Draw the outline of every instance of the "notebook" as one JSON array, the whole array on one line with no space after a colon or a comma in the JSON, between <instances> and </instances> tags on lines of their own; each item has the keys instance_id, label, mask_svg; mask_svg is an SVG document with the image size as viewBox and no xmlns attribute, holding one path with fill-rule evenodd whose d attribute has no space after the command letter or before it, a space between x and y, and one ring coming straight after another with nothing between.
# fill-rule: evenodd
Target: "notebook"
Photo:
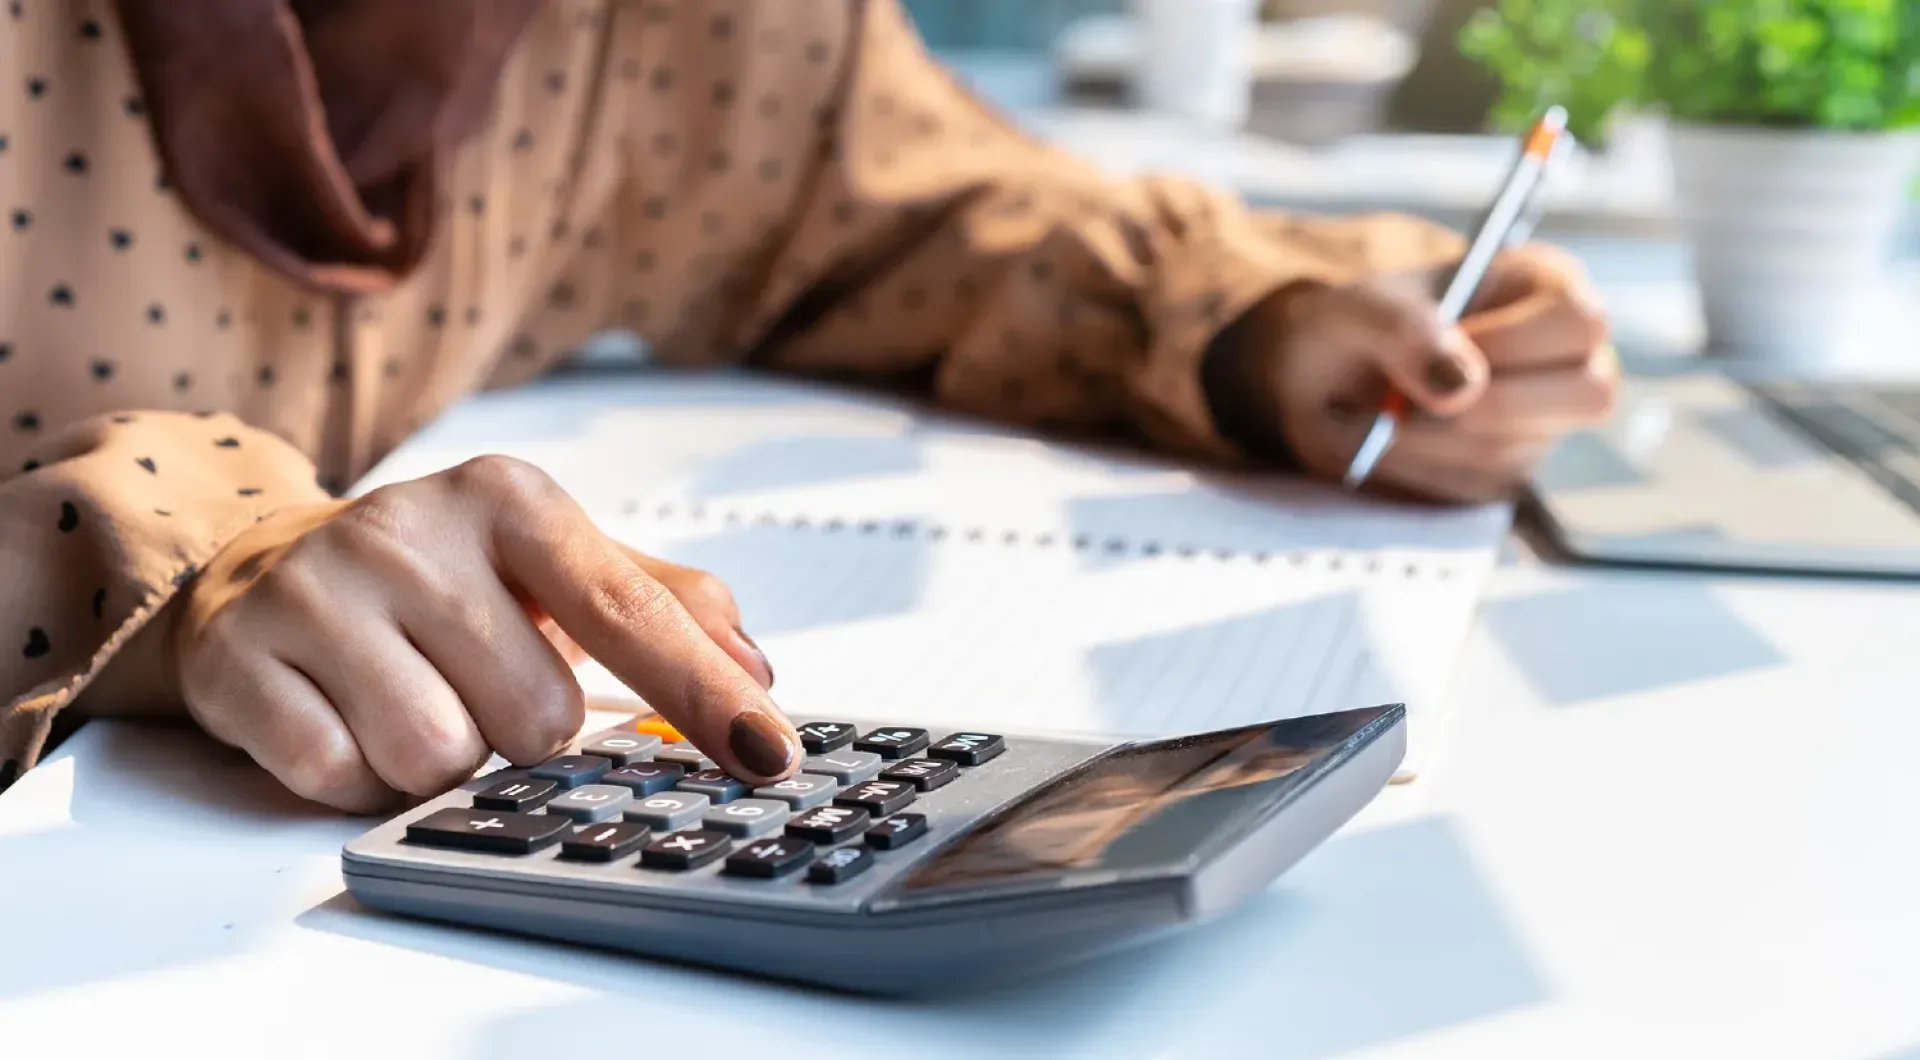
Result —
<instances>
[{"instance_id":1,"label":"notebook","mask_svg":"<svg viewBox=\"0 0 1920 1060\"><path fill-rule=\"evenodd\" d=\"M1412 746L1402 780L1425 763L1440 732L1450 674L1512 514L1503 506L1443 510L1358 499L1293 477L1203 473L1135 451L1050 442L866 393L764 376L605 369L563 374L523 390L481 395L450 412L379 465L358 489L435 472L482 452L508 453L544 467L615 537L658 556L718 573L735 590L749 630L776 664L776 700L796 713L1043 733L1161 736L1385 702L1407 702ZM589 693L624 693L606 671L590 664L580 675Z\"/></svg>"}]
</instances>

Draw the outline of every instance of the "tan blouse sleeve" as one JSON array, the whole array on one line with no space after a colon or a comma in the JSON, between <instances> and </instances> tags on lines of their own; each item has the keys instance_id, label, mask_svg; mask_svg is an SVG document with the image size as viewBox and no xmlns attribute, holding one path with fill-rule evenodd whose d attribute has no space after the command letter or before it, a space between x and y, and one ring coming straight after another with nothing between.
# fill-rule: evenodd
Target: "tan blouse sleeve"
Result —
<instances>
[{"instance_id":1,"label":"tan blouse sleeve","mask_svg":"<svg viewBox=\"0 0 1920 1060\"><path fill-rule=\"evenodd\" d=\"M799 0L778 4L683 3L649 3L616 41L613 63L635 86L620 129L628 167L606 226L621 242L610 274L580 281L614 285L597 300L621 310L611 321L647 333L662 360L691 363L743 358L760 366L917 383L948 406L998 419L1047 426L1136 429L1164 448L1219 457L1242 455L1222 437L1202 382L1202 362L1223 330L1264 296L1296 281L1346 282L1375 268L1433 260L1455 251L1451 233L1412 219L1379 217L1337 222L1252 213L1228 194L1178 178L1117 179L1026 136L969 94L923 48L896 0Z\"/></svg>"},{"instance_id":2,"label":"tan blouse sleeve","mask_svg":"<svg viewBox=\"0 0 1920 1060\"><path fill-rule=\"evenodd\" d=\"M35 445L25 463L0 470L0 627L6 639L0 646L0 789L37 760L55 713L75 698L216 552L263 513L292 504L326 500L306 457L278 437L226 415L199 416L172 412L135 412L102 416L72 424ZM166 675L145 662L151 672L116 676L125 689L160 688Z\"/></svg>"}]
</instances>

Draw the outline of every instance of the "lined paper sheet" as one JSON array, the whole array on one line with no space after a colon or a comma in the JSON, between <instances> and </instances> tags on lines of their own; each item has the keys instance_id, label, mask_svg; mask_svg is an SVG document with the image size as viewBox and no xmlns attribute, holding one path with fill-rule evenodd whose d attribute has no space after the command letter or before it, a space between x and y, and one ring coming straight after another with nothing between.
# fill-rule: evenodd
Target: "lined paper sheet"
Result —
<instances>
[{"instance_id":1,"label":"lined paper sheet","mask_svg":"<svg viewBox=\"0 0 1920 1060\"><path fill-rule=\"evenodd\" d=\"M455 411L381 465L361 488L432 472L483 452L506 452L546 467L614 536L661 557L715 571L733 587L751 631L778 668L777 700L796 713L1026 732L1168 735L1385 702L1409 703L1412 770L1418 769L1440 728L1447 681L1511 514L1500 507L1441 511L1356 500L1291 478L1205 475L1134 453L1051 444L850 392L764 378L638 374L556 380L525 391L483 397ZM582 680L594 692L622 691L602 669L589 666Z\"/></svg>"}]
</instances>

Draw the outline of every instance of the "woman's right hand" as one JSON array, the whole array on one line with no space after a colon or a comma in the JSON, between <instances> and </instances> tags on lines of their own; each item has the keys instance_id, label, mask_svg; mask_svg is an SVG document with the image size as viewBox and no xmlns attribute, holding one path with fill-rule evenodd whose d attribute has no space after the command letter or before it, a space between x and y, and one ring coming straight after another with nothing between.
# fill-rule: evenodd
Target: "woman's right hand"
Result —
<instances>
[{"instance_id":1,"label":"woman's right hand","mask_svg":"<svg viewBox=\"0 0 1920 1060\"><path fill-rule=\"evenodd\" d=\"M298 795L343 809L369 813L391 808L400 793L429 797L462 783L495 751L518 766L539 762L563 748L584 723L584 700L563 649L579 644L729 772L756 784L786 777L801 761L797 735L766 693L773 677L764 657L742 632L730 592L712 576L629 552L598 530L574 500L538 469L507 457L484 457L430 477L383 487L358 499L282 510L235 538L191 584L170 644L182 699L207 733L245 751Z\"/></svg>"}]
</instances>

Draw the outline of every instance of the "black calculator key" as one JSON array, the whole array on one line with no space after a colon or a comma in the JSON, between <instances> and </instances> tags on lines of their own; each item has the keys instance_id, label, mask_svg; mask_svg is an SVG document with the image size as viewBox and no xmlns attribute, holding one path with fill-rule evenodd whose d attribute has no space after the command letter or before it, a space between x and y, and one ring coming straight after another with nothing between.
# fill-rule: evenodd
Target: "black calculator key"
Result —
<instances>
[{"instance_id":1,"label":"black calculator key","mask_svg":"<svg viewBox=\"0 0 1920 1060\"><path fill-rule=\"evenodd\" d=\"M449 808L435 812L407 826L407 838L410 842L439 847L525 855L552 844L568 830L571 823L566 817L528 814L480 809Z\"/></svg>"},{"instance_id":2,"label":"black calculator key","mask_svg":"<svg viewBox=\"0 0 1920 1060\"><path fill-rule=\"evenodd\" d=\"M610 771L601 778L601 783L621 786L632 790L636 796L643 797L653 795L671 788L685 775L681 766L665 762L643 761L624 766Z\"/></svg>"},{"instance_id":3,"label":"black calculator key","mask_svg":"<svg viewBox=\"0 0 1920 1060\"><path fill-rule=\"evenodd\" d=\"M997 757L1005 751L1005 741L1000 735L981 733L954 733L934 744L926 751L929 757L949 760L968 767L980 765Z\"/></svg>"},{"instance_id":4,"label":"black calculator key","mask_svg":"<svg viewBox=\"0 0 1920 1060\"><path fill-rule=\"evenodd\" d=\"M880 850L896 850L928 833L925 815L906 812L875 823L866 833L866 843Z\"/></svg>"},{"instance_id":5,"label":"black calculator key","mask_svg":"<svg viewBox=\"0 0 1920 1060\"><path fill-rule=\"evenodd\" d=\"M730 840L724 833L702 829L673 833L656 839L646 845L642 852L641 862L642 866L674 870L690 870L709 864L723 856L730 845Z\"/></svg>"},{"instance_id":6,"label":"black calculator key","mask_svg":"<svg viewBox=\"0 0 1920 1060\"><path fill-rule=\"evenodd\" d=\"M676 785L679 790L706 795L715 805L727 803L745 796L749 789L745 783L716 767L688 774Z\"/></svg>"},{"instance_id":7,"label":"black calculator key","mask_svg":"<svg viewBox=\"0 0 1920 1060\"><path fill-rule=\"evenodd\" d=\"M860 737L855 746L859 750L867 751L889 760L905 758L925 749L929 743L928 733L924 729L890 726L873 730Z\"/></svg>"},{"instance_id":8,"label":"black calculator key","mask_svg":"<svg viewBox=\"0 0 1920 1060\"><path fill-rule=\"evenodd\" d=\"M765 878L784 876L804 866L812 857L814 845L804 839L777 836L744 843L729 856L724 869L730 875Z\"/></svg>"},{"instance_id":9,"label":"black calculator key","mask_svg":"<svg viewBox=\"0 0 1920 1060\"><path fill-rule=\"evenodd\" d=\"M796 728L807 754L820 754L841 748L852 742L856 732L854 726L845 722L822 721L809 723Z\"/></svg>"},{"instance_id":10,"label":"black calculator key","mask_svg":"<svg viewBox=\"0 0 1920 1060\"><path fill-rule=\"evenodd\" d=\"M808 881L819 884L837 884L853 878L870 869L875 861L873 854L864 847L848 846L826 852L809 868Z\"/></svg>"},{"instance_id":11,"label":"black calculator key","mask_svg":"<svg viewBox=\"0 0 1920 1060\"><path fill-rule=\"evenodd\" d=\"M555 782L547 780L509 778L497 782L475 794L473 801L476 808L523 812L539 807L554 796L560 790Z\"/></svg>"},{"instance_id":12,"label":"black calculator key","mask_svg":"<svg viewBox=\"0 0 1920 1060\"><path fill-rule=\"evenodd\" d=\"M617 767L650 759L662 746L663 740L656 734L616 730L611 730L586 739L580 750L581 754L606 758Z\"/></svg>"},{"instance_id":13,"label":"black calculator key","mask_svg":"<svg viewBox=\"0 0 1920 1060\"><path fill-rule=\"evenodd\" d=\"M952 782L959 774L959 767L951 761L928 758L921 758L901 762L889 767L881 772L880 779L906 781L922 792L934 790Z\"/></svg>"},{"instance_id":14,"label":"black calculator key","mask_svg":"<svg viewBox=\"0 0 1920 1060\"><path fill-rule=\"evenodd\" d=\"M555 758L534 767L529 771L532 777L554 781L561 789L570 789L585 784L596 782L611 769L612 763L608 759L590 755L567 755Z\"/></svg>"},{"instance_id":15,"label":"black calculator key","mask_svg":"<svg viewBox=\"0 0 1920 1060\"><path fill-rule=\"evenodd\" d=\"M645 825L623 821L602 823L585 828L563 840L561 852L563 857L581 861L610 862L621 858L645 841L652 831Z\"/></svg>"},{"instance_id":16,"label":"black calculator key","mask_svg":"<svg viewBox=\"0 0 1920 1060\"><path fill-rule=\"evenodd\" d=\"M835 800L836 805L860 807L875 816L887 816L914 802L915 790L912 784L903 781L883 780L872 780L852 787L841 793Z\"/></svg>"},{"instance_id":17,"label":"black calculator key","mask_svg":"<svg viewBox=\"0 0 1920 1060\"><path fill-rule=\"evenodd\" d=\"M863 808L851 806L822 806L791 818L786 827L787 834L822 845L838 844L861 833L871 821L871 815Z\"/></svg>"}]
</instances>

